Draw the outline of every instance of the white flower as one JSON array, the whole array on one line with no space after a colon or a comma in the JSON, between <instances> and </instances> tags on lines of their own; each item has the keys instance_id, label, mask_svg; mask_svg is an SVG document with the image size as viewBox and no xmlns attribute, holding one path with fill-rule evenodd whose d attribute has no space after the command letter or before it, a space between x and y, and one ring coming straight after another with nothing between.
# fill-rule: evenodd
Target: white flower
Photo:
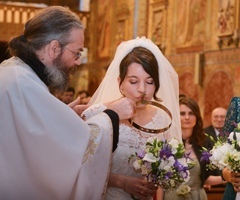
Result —
<instances>
[{"instance_id":1,"label":"white flower","mask_svg":"<svg viewBox=\"0 0 240 200\"><path fill-rule=\"evenodd\" d=\"M230 151L228 150L233 150L233 148L230 144L226 143L223 144L213 148L211 151L212 155L210 158L210 161L221 170L226 166L227 166L227 160L226 153Z\"/></svg>"},{"instance_id":2,"label":"white flower","mask_svg":"<svg viewBox=\"0 0 240 200\"><path fill-rule=\"evenodd\" d=\"M240 132L235 132L236 138L236 141L239 142L240 140ZM232 141L235 139L233 139L234 133L234 132L232 132L230 133L228 138Z\"/></svg>"},{"instance_id":3,"label":"white flower","mask_svg":"<svg viewBox=\"0 0 240 200\"><path fill-rule=\"evenodd\" d=\"M208 153L210 153L209 160L210 162L208 166L209 169L215 169L217 168L221 170L225 167L230 170L236 172L240 172L240 132L231 132L228 137L223 138L219 138L215 143L213 149ZM237 127L240 128L240 122Z\"/></svg>"},{"instance_id":4,"label":"white flower","mask_svg":"<svg viewBox=\"0 0 240 200\"><path fill-rule=\"evenodd\" d=\"M188 159L186 161L186 158L181 158L177 160L180 161L178 162L185 166L187 166L187 162L189 161L190 162L192 160Z\"/></svg>"},{"instance_id":5,"label":"white flower","mask_svg":"<svg viewBox=\"0 0 240 200\"><path fill-rule=\"evenodd\" d=\"M191 189L188 185L182 184L177 188L176 193L179 195L184 195L190 192L191 190Z\"/></svg>"},{"instance_id":6,"label":"white flower","mask_svg":"<svg viewBox=\"0 0 240 200\"><path fill-rule=\"evenodd\" d=\"M215 165L221 170L228 165L228 160L227 155L223 155L223 156L218 162L217 161Z\"/></svg>"},{"instance_id":7,"label":"white flower","mask_svg":"<svg viewBox=\"0 0 240 200\"><path fill-rule=\"evenodd\" d=\"M227 152L227 157L233 159L235 161L239 161L240 159L240 151L239 153L236 149L232 149L234 150Z\"/></svg>"},{"instance_id":8,"label":"white flower","mask_svg":"<svg viewBox=\"0 0 240 200\"><path fill-rule=\"evenodd\" d=\"M169 157L169 159L163 160L162 160L160 164L159 169L163 169L167 171L169 171L169 170L173 165L175 162L175 160L173 156Z\"/></svg>"},{"instance_id":9,"label":"white flower","mask_svg":"<svg viewBox=\"0 0 240 200\"><path fill-rule=\"evenodd\" d=\"M177 149L179 145L179 140L175 139L172 139L169 143L172 147L172 152L173 154L177 153Z\"/></svg>"},{"instance_id":10,"label":"white flower","mask_svg":"<svg viewBox=\"0 0 240 200\"><path fill-rule=\"evenodd\" d=\"M153 163L157 161L157 158L151 153L146 153L143 159L145 161L149 161L147 162Z\"/></svg>"},{"instance_id":11,"label":"white flower","mask_svg":"<svg viewBox=\"0 0 240 200\"><path fill-rule=\"evenodd\" d=\"M133 163L133 166L135 170L137 170L141 169L141 162L140 164L139 160L136 159Z\"/></svg>"}]
</instances>

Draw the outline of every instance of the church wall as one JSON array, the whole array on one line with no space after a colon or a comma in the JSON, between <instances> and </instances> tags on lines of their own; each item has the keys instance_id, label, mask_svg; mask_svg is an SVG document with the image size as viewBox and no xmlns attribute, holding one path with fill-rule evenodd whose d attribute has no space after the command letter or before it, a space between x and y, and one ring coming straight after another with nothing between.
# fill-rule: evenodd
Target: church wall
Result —
<instances>
[{"instance_id":1,"label":"church wall","mask_svg":"<svg viewBox=\"0 0 240 200\"><path fill-rule=\"evenodd\" d=\"M169 58L179 75L180 83L180 92L184 93L198 101L204 118L204 122L205 126L211 124L210 120L211 112L215 107L220 106L227 108L232 97L240 94L238 76L235 72L239 67L239 58L240 52L237 45L228 41L228 35L233 35L234 29L238 29L239 19L239 1L232 1L236 7L235 24L232 29L222 33L219 33L220 30L218 22L219 18L219 1L191 1L192 4L187 5L196 13L188 16L196 21L190 25L191 29L186 28L179 32L183 33L179 35L177 30L173 29L175 36L172 38L177 38L181 41L175 42L171 41L177 45L169 52ZM224 38L224 44L220 49L218 44L219 38ZM182 19L174 26L177 27L179 23L181 27L187 27L186 22L181 25ZM202 58L197 62L198 55ZM199 16L196 18L197 12ZM204 12L204 16L200 14ZM185 13L188 8L185 8ZM201 8L200 13L198 8ZM200 70L195 70L200 67ZM197 83L194 81L198 79ZM175 12L177 16L179 14Z\"/></svg>"}]
</instances>

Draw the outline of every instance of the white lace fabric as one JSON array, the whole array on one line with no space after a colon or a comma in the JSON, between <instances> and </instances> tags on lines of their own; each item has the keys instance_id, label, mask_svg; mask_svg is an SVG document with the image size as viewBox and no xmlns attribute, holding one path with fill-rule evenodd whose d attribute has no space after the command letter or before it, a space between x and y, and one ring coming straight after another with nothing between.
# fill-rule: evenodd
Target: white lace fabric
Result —
<instances>
[{"instance_id":1,"label":"white lace fabric","mask_svg":"<svg viewBox=\"0 0 240 200\"><path fill-rule=\"evenodd\" d=\"M106 109L106 106L101 103L100 104L96 104L92 106L87 109L82 113L81 117L85 119L83 120L86 120L102 112Z\"/></svg>"}]
</instances>

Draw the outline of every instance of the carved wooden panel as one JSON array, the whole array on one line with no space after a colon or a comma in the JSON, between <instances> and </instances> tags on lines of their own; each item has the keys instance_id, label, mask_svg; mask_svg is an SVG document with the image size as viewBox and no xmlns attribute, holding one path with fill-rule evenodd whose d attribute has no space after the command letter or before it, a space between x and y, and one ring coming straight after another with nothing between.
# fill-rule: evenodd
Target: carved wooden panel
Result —
<instances>
[{"instance_id":1,"label":"carved wooden panel","mask_svg":"<svg viewBox=\"0 0 240 200\"><path fill-rule=\"evenodd\" d=\"M211 124L211 113L213 109L220 106L225 108L227 109L229 105L230 100L233 96L233 89L232 82L227 73L223 71L216 71L212 76L206 87L205 94L205 101L204 118L205 126L207 126Z\"/></svg>"},{"instance_id":2,"label":"carved wooden panel","mask_svg":"<svg viewBox=\"0 0 240 200\"><path fill-rule=\"evenodd\" d=\"M168 1L166 0L150 0L148 23L148 38L150 38L162 51L164 53L166 46L165 47L166 43L167 23L167 7Z\"/></svg>"},{"instance_id":3,"label":"carved wooden panel","mask_svg":"<svg viewBox=\"0 0 240 200\"><path fill-rule=\"evenodd\" d=\"M116 28L117 30L115 38L115 44L116 48L122 41L125 41L129 39L129 34L128 36L129 30L129 19L130 11L127 5L128 4L123 3L117 8L117 12L116 16L117 20L117 24Z\"/></svg>"},{"instance_id":4,"label":"carved wooden panel","mask_svg":"<svg viewBox=\"0 0 240 200\"><path fill-rule=\"evenodd\" d=\"M234 46L238 47L239 41L239 13L240 9L239 4L239 0L219 0L219 9L217 21L217 35L218 39L217 42L220 49L226 47L230 47Z\"/></svg>"},{"instance_id":5,"label":"carved wooden panel","mask_svg":"<svg viewBox=\"0 0 240 200\"><path fill-rule=\"evenodd\" d=\"M177 51L178 53L187 52L199 52L203 50L203 46L205 41L206 15L206 0L188 0L180 1L176 0L175 2L176 8L176 25L175 23L176 29L176 34L174 38L178 38L175 40L177 44Z\"/></svg>"},{"instance_id":6,"label":"carved wooden panel","mask_svg":"<svg viewBox=\"0 0 240 200\"><path fill-rule=\"evenodd\" d=\"M179 94L184 94L188 97L192 98L197 101L198 101L197 85L194 84L194 77L193 73L187 71L185 72L179 76Z\"/></svg>"},{"instance_id":7,"label":"carved wooden panel","mask_svg":"<svg viewBox=\"0 0 240 200\"><path fill-rule=\"evenodd\" d=\"M107 58L110 56L111 36L111 22L113 14L113 0L99 0L98 12L97 27L98 25L97 32L97 42L98 40L97 48L97 52L98 58Z\"/></svg>"}]
</instances>

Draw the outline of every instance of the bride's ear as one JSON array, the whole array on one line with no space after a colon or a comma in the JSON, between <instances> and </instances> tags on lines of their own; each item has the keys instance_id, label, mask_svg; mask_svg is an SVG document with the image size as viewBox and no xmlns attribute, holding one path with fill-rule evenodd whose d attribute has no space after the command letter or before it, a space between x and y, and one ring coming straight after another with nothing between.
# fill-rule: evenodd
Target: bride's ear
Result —
<instances>
[{"instance_id":1,"label":"bride's ear","mask_svg":"<svg viewBox=\"0 0 240 200\"><path fill-rule=\"evenodd\" d=\"M124 90L120 88L120 92L124 97L125 95L124 94Z\"/></svg>"},{"instance_id":2,"label":"bride's ear","mask_svg":"<svg viewBox=\"0 0 240 200\"><path fill-rule=\"evenodd\" d=\"M123 90L124 91L122 86L120 84L121 80L119 76L118 78L119 88L121 94L124 96Z\"/></svg>"},{"instance_id":3,"label":"bride's ear","mask_svg":"<svg viewBox=\"0 0 240 200\"><path fill-rule=\"evenodd\" d=\"M117 80L118 80L119 88L120 86L121 78L119 76Z\"/></svg>"}]
</instances>

